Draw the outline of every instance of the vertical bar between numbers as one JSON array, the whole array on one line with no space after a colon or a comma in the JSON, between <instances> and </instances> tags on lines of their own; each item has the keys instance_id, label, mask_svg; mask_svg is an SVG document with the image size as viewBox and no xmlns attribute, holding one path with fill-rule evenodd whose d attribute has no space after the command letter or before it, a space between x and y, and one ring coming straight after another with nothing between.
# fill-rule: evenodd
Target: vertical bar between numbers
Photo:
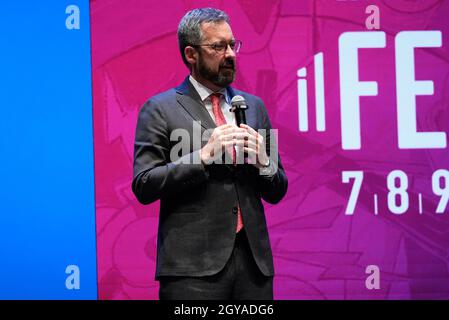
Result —
<instances>
[{"instance_id":1,"label":"vertical bar between numbers","mask_svg":"<svg viewBox=\"0 0 449 320\"><path fill-rule=\"evenodd\" d=\"M420 193L418 194L419 206L419 214L423 214L422 199L422 194Z\"/></svg>"},{"instance_id":2,"label":"vertical bar between numbers","mask_svg":"<svg viewBox=\"0 0 449 320\"><path fill-rule=\"evenodd\" d=\"M375 215L378 215L378 198L377 194L374 194L374 211Z\"/></svg>"}]
</instances>

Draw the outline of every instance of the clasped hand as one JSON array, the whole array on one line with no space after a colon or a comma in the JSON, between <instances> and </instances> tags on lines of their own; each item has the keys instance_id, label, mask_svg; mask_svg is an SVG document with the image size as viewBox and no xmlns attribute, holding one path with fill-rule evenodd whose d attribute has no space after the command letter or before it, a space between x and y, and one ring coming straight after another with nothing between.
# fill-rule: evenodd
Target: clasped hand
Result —
<instances>
[{"instance_id":1,"label":"clasped hand","mask_svg":"<svg viewBox=\"0 0 449 320\"><path fill-rule=\"evenodd\" d=\"M226 152L232 158L232 154L229 154L235 146L241 147L243 151L247 154L247 163L259 168L269 165L269 159L267 155L264 138L255 130L247 125L243 124L238 127L232 124L225 124L215 128L212 133L207 143L200 151L201 160L203 164L210 164L218 160Z\"/></svg>"}]
</instances>

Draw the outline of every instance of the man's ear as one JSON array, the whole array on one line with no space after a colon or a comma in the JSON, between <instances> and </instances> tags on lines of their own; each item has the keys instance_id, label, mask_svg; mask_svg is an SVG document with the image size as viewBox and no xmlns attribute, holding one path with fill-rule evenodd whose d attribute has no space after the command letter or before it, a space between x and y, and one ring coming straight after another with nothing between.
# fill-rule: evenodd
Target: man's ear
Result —
<instances>
[{"instance_id":1,"label":"man's ear","mask_svg":"<svg viewBox=\"0 0 449 320\"><path fill-rule=\"evenodd\" d=\"M184 53L185 57L188 63L192 65L197 63L198 56L198 52L192 47L191 46L187 46L186 48L185 46Z\"/></svg>"}]
</instances>

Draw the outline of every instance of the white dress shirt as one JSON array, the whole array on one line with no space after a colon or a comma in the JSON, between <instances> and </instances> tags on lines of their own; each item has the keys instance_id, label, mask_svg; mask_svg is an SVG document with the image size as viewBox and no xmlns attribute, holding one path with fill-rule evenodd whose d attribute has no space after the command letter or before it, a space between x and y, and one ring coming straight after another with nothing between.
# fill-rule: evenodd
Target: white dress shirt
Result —
<instances>
[{"instance_id":1,"label":"white dress shirt","mask_svg":"<svg viewBox=\"0 0 449 320\"><path fill-rule=\"evenodd\" d=\"M196 90L204 104L212 119L215 121L215 117L213 111L212 103L210 97L211 94L216 93L221 93L225 98L220 100L220 106L223 114L227 123L236 124L235 118L235 114L230 110L231 107L230 102L230 98L226 89L224 88L217 92L215 92L200 83L190 75L189 78L190 81Z\"/></svg>"}]
</instances>

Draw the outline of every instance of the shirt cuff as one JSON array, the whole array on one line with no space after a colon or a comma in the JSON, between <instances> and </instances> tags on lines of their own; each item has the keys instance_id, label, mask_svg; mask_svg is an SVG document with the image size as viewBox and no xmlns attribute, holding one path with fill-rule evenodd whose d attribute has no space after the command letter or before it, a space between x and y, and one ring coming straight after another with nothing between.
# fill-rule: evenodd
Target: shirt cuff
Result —
<instances>
[{"instance_id":1,"label":"shirt cuff","mask_svg":"<svg viewBox=\"0 0 449 320\"><path fill-rule=\"evenodd\" d=\"M270 158L269 160L269 164L268 166L259 168L259 175L269 178L271 178L276 174L277 170L277 169L271 160Z\"/></svg>"}]
</instances>

